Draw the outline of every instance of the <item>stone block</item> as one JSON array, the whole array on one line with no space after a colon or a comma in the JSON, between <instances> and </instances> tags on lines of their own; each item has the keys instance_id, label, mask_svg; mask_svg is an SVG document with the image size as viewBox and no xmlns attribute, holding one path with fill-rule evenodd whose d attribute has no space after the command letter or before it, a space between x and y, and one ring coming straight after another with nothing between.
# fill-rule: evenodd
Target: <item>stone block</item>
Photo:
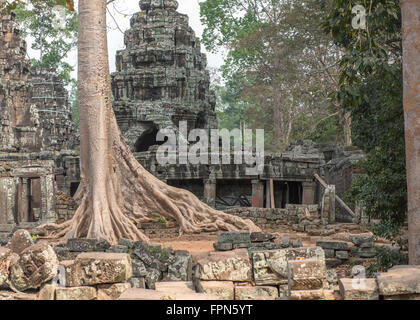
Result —
<instances>
[{"instance_id":1,"label":"stone block","mask_svg":"<svg viewBox=\"0 0 420 320\"><path fill-rule=\"evenodd\" d=\"M333 240L317 240L316 245L324 249L344 250L348 250L348 246L347 242L343 241Z\"/></svg>"},{"instance_id":2,"label":"stone block","mask_svg":"<svg viewBox=\"0 0 420 320\"><path fill-rule=\"evenodd\" d=\"M314 259L307 259L303 260L288 260L288 279L289 291L294 290L308 290L319 289L323 287L325 267L325 263L319 261Z\"/></svg>"},{"instance_id":3,"label":"stone block","mask_svg":"<svg viewBox=\"0 0 420 320\"><path fill-rule=\"evenodd\" d=\"M251 242L250 237L250 233L248 232L218 232L218 242L221 243L230 243L234 244L245 243L249 243Z\"/></svg>"},{"instance_id":4,"label":"stone block","mask_svg":"<svg viewBox=\"0 0 420 320\"><path fill-rule=\"evenodd\" d=\"M55 292L56 288L55 285L50 284L46 284L42 286L38 294L38 300L43 300L47 301L51 300L55 300Z\"/></svg>"},{"instance_id":5,"label":"stone block","mask_svg":"<svg viewBox=\"0 0 420 320\"><path fill-rule=\"evenodd\" d=\"M231 243L222 243L216 242L212 244L214 245L213 246L216 251L228 251L233 249L233 244Z\"/></svg>"},{"instance_id":6,"label":"stone block","mask_svg":"<svg viewBox=\"0 0 420 320\"><path fill-rule=\"evenodd\" d=\"M289 298L291 300L323 300L324 298L324 290L322 289L317 289L315 290L296 290L290 291Z\"/></svg>"},{"instance_id":7,"label":"stone block","mask_svg":"<svg viewBox=\"0 0 420 320\"><path fill-rule=\"evenodd\" d=\"M302 240L303 239L299 238L291 241L293 242L291 243L293 248L299 248L303 246Z\"/></svg>"},{"instance_id":8,"label":"stone block","mask_svg":"<svg viewBox=\"0 0 420 320\"><path fill-rule=\"evenodd\" d=\"M67 247L70 251L75 252L104 252L110 248L111 246L109 242L103 239L83 238L71 238L73 239L68 239L67 243Z\"/></svg>"},{"instance_id":9,"label":"stone block","mask_svg":"<svg viewBox=\"0 0 420 320\"><path fill-rule=\"evenodd\" d=\"M133 288L138 288L145 289L146 287L145 282L145 278L143 277L133 277L129 279L128 282L131 286Z\"/></svg>"},{"instance_id":10,"label":"stone block","mask_svg":"<svg viewBox=\"0 0 420 320\"><path fill-rule=\"evenodd\" d=\"M255 283L258 285L271 285L288 284L288 260L307 259L314 259L319 260L325 270L325 254L321 247L306 247L304 248L294 248L260 251L253 252L252 256L254 276Z\"/></svg>"},{"instance_id":11,"label":"stone block","mask_svg":"<svg viewBox=\"0 0 420 320\"><path fill-rule=\"evenodd\" d=\"M339 283L340 293L344 300L379 300L379 294L378 287L376 279L360 278L340 278Z\"/></svg>"},{"instance_id":12,"label":"stone block","mask_svg":"<svg viewBox=\"0 0 420 320\"><path fill-rule=\"evenodd\" d=\"M167 279L174 281L192 281L192 258L191 254L187 251L178 250L168 259L168 270Z\"/></svg>"},{"instance_id":13,"label":"stone block","mask_svg":"<svg viewBox=\"0 0 420 320\"><path fill-rule=\"evenodd\" d=\"M200 300L221 300L218 296L200 293L171 293L145 289L137 289L131 288L133 289L129 289L122 294L118 300L191 300L195 301Z\"/></svg>"},{"instance_id":14,"label":"stone block","mask_svg":"<svg viewBox=\"0 0 420 320\"><path fill-rule=\"evenodd\" d=\"M399 295L420 294L420 267L416 266L404 266L406 267L393 268L384 273L380 273L377 277L379 292L381 296L395 296Z\"/></svg>"},{"instance_id":15,"label":"stone block","mask_svg":"<svg viewBox=\"0 0 420 320\"><path fill-rule=\"evenodd\" d=\"M276 236L272 234L263 232L254 232L250 234L250 241L253 242L265 242L273 240L277 237Z\"/></svg>"},{"instance_id":16,"label":"stone block","mask_svg":"<svg viewBox=\"0 0 420 320\"><path fill-rule=\"evenodd\" d=\"M361 248L357 249L355 253L356 255L357 256L361 258L372 258L376 256L376 252L375 248L369 247L365 248L359 247Z\"/></svg>"},{"instance_id":17,"label":"stone block","mask_svg":"<svg viewBox=\"0 0 420 320\"><path fill-rule=\"evenodd\" d=\"M334 258L335 256L335 250L333 249L324 249L326 259L327 258Z\"/></svg>"},{"instance_id":18,"label":"stone block","mask_svg":"<svg viewBox=\"0 0 420 320\"><path fill-rule=\"evenodd\" d=\"M84 286L83 287L61 288L56 288L56 300L95 300L97 297L97 292L96 288L92 287Z\"/></svg>"},{"instance_id":19,"label":"stone block","mask_svg":"<svg viewBox=\"0 0 420 320\"><path fill-rule=\"evenodd\" d=\"M335 255L338 259L344 260L348 260L349 256L348 251L337 251L336 250Z\"/></svg>"},{"instance_id":20,"label":"stone block","mask_svg":"<svg viewBox=\"0 0 420 320\"><path fill-rule=\"evenodd\" d=\"M9 248L15 253L17 254L21 254L25 249L33 245L34 243L32 237L28 231L23 229L20 229L15 232L12 237L9 244Z\"/></svg>"},{"instance_id":21,"label":"stone block","mask_svg":"<svg viewBox=\"0 0 420 320\"><path fill-rule=\"evenodd\" d=\"M127 254L117 253L93 252L91 253L82 253L72 262L62 263L66 270L66 286L70 287L74 287L123 282L132 277L132 268L130 256Z\"/></svg>"},{"instance_id":22,"label":"stone block","mask_svg":"<svg viewBox=\"0 0 420 320\"><path fill-rule=\"evenodd\" d=\"M232 281L198 281L197 292L215 295L219 297L220 299L225 300L234 300L235 294L234 296L235 288L235 287Z\"/></svg>"},{"instance_id":23,"label":"stone block","mask_svg":"<svg viewBox=\"0 0 420 320\"><path fill-rule=\"evenodd\" d=\"M9 274L10 258L12 254L12 251L7 248L3 247L0 247L0 287L3 285L8 278Z\"/></svg>"},{"instance_id":24,"label":"stone block","mask_svg":"<svg viewBox=\"0 0 420 320\"><path fill-rule=\"evenodd\" d=\"M362 233L360 234L350 234L349 236L349 240L354 244L357 246L362 247L373 247L374 241L373 234L371 233Z\"/></svg>"},{"instance_id":25,"label":"stone block","mask_svg":"<svg viewBox=\"0 0 420 320\"><path fill-rule=\"evenodd\" d=\"M118 253L128 253L129 248L127 246L121 245L115 245L111 247L105 252Z\"/></svg>"},{"instance_id":26,"label":"stone block","mask_svg":"<svg viewBox=\"0 0 420 320\"><path fill-rule=\"evenodd\" d=\"M157 291L169 293L196 293L193 283L188 281L164 281L162 282L156 282L155 286L155 290Z\"/></svg>"},{"instance_id":27,"label":"stone block","mask_svg":"<svg viewBox=\"0 0 420 320\"><path fill-rule=\"evenodd\" d=\"M24 291L30 289L36 289L56 276L59 262L55 253L51 246L44 242L40 242L27 248L22 252L19 259L11 266L10 271L11 269L10 278L11 282L16 289L20 291Z\"/></svg>"},{"instance_id":28,"label":"stone block","mask_svg":"<svg viewBox=\"0 0 420 320\"><path fill-rule=\"evenodd\" d=\"M131 288L131 284L126 282L124 283L107 284L99 285L97 286L98 294L98 298L100 295L103 299L107 297L108 297L113 300L114 300L118 299L121 295L123 293L127 290Z\"/></svg>"},{"instance_id":29,"label":"stone block","mask_svg":"<svg viewBox=\"0 0 420 320\"><path fill-rule=\"evenodd\" d=\"M234 281L251 281L252 273L252 269L247 250L243 249L236 249L236 250L221 252L209 252L198 255L197 259L196 278L203 280Z\"/></svg>"},{"instance_id":30,"label":"stone block","mask_svg":"<svg viewBox=\"0 0 420 320\"><path fill-rule=\"evenodd\" d=\"M235 300L274 300L279 297L279 291L277 287L271 286L235 286Z\"/></svg>"}]
</instances>

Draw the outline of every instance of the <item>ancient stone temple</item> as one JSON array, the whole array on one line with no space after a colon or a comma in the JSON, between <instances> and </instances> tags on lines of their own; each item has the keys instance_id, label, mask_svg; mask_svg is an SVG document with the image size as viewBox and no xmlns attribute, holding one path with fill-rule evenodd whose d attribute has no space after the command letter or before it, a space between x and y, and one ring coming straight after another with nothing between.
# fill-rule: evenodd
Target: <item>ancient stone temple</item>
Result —
<instances>
[{"instance_id":1,"label":"ancient stone temple","mask_svg":"<svg viewBox=\"0 0 420 320\"><path fill-rule=\"evenodd\" d=\"M201 128L217 128L215 109L215 96L209 89L210 84L209 73L206 68L206 55L201 53L200 42L191 28L188 24L188 16L177 12L178 3L173 0L164 0L158 1L140 0L141 12L132 16L130 29L126 31L124 41L127 49L117 52L116 65L117 70L112 76L112 89L114 97L114 109L118 123L127 141L133 152L140 152L147 151L149 147L156 144L156 134L158 130L168 127L177 129L179 121L188 121L188 129Z\"/></svg>"},{"instance_id":2,"label":"ancient stone temple","mask_svg":"<svg viewBox=\"0 0 420 320\"><path fill-rule=\"evenodd\" d=\"M65 176L69 166L67 158L78 155L76 151L61 151L64 149L73 148L76 141L75 131L68 103L68 94L63 85L51 70L31 69L29 62L26 58L26 43L20 36L20 32L13 13L0 18L0 234L10 227L33 223L56 222L55 201L55 182L59 175Z\"/></svg>"}]
</instances>

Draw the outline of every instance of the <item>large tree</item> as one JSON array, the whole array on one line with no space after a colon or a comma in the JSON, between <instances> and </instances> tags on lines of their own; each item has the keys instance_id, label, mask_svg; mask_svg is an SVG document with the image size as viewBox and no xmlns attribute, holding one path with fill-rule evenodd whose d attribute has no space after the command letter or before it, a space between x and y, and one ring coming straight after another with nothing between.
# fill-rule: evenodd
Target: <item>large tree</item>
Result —
<instances>
[{"instance_id":1,"label":"large tree","mask_svg":"<svg viewBox=\"0 0 420 320\"><path fill-rule=\"evenodd\" d=\"M145 170L137 161L126 144L118 126L112 107L106 31L106 10L107 0L79 0L78 80L79 127L81 140L81 182L75 197L80 201L80 205L72 219L60 225L50 224L44 226L50 235L56 237L74 238L82 237L106 239L115 244L122 237L131 239L148 241L148 239L136 226L138 222L154 221L156 212L166 218L175 219L179 225L180 232L193 233L222 230L243 230L256 231L260 230L249 220L245 220L214 209L203 203L190 192L169 186Z\"/></svg>"}]
</instances>

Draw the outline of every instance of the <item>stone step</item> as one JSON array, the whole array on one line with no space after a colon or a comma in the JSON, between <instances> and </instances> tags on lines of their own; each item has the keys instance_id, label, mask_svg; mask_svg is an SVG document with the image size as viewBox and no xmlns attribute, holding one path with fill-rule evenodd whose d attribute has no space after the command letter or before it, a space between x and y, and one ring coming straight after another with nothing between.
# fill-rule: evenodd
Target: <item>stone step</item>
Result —
<instances>
[{"instance_id":1,"label":"stone step","mask_svg":"<svg viewBox=\"0 0 420 320\"><path fill-rule=\"evenodd\" d=\"M120 296L119 300L220 300L220 298L214 295L198 293L178 293L164 292L155 290L143 289L136 289L132 288L127 290Z\"/></svg>"},{"instance_id":2,"label":"stone step","mask_svg":"<svg viewBox=\"0 0 420 320\"><path fill-rule=\"evenodd\" d=\"M195 289L194 291L194 286L192 282L176 281L171 281L169 282L157 282L155 283L156 291L163 292L178 294L179 293L196 293Z\"/></svg>"}]
</instances>

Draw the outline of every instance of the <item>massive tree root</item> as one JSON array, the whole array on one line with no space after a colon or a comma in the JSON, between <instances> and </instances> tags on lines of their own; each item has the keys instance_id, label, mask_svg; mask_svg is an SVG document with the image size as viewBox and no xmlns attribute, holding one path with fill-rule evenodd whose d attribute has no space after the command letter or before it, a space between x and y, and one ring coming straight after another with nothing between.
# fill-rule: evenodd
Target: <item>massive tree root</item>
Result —
<instances>
[{"instance_id":1,"label":"massive tree root","mask_svg":"<svg viewBox=\"0 0 420 320\"><path fill-rule=\"evenodd\" d=\"M157 179L139 164L126 144L120 131L112 108L106 32L106 0L79 0L78 86L79 126L81 141L81 183L76 196L81 203L72 219L60 225L48 224L43 226L47 231L47 235L57 238L103 238L115 244L122 237L130 239L147 241L148 239L137 227L137 223L153 221L157 218L152 214L159 214L166 218L175 219L179 225L181 233L196 233L208 231L226 230L230 231L243 230L255 231L260 230L250 220L246 220L220 212L204 204L190 192L172 187Z\"/></svg>"}]
</instances>

